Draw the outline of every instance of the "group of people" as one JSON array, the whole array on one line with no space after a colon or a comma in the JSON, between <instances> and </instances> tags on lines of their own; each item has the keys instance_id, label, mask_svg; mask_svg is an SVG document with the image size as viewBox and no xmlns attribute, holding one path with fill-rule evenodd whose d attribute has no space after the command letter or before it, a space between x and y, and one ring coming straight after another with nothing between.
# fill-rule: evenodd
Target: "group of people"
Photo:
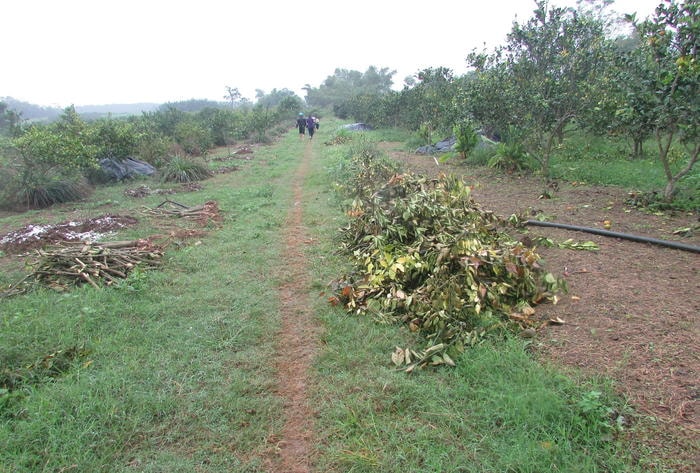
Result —
<instances>
[{"instance_id":1,"label":"group of people","mask_svg":"<svg viewBox=\"0 0 700 473\"><path fill-rule=\"evenodd\" d=\"M300 112L296 122L299 133L300 138L302 138L308 129L309 139L312 139L315 131L319 129L320 125L318 117L309 116L308 118L304 116L304 113Z\"/></svg>"}]
</instances>

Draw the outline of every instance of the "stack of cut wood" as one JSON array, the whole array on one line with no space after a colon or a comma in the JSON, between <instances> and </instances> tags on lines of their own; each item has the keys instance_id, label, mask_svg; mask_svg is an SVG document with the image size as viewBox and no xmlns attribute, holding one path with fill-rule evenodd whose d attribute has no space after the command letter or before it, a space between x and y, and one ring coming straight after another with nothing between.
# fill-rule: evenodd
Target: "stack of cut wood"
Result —
<instances>
[{"instance_id":1,"label":"stack of cut wood","mask_svg":"<svg viewBox=\"0 0 700 473\"><path fill-rule=\"evenodd\" d=\"M39 283L44 284L56 289L64 289L68 286L83 283L87 283L97 288L100 281L109 286L119 279L125 279L130 271L137 267L145 269L155 268L161 261L163 254L162 249L151 244L144 240L133 240L97 243L85 243L73 244L55 249L36 251L39 257L33 266L37 269L29 276Z\"/></svg>"},{"instance_id":2,"label":"stack of cut wood","mask_svg":"<svg viewBox=\"0 0 700 473\"><path fill-rule=\"evenodd\" d=\"M220 222L222 218L216 201L209 201L204 204L190 207L171 200L166 200L154 208L144 207L142 211L144 213L160 216L171 216L180 218L191 219L201 224L205 224L211 221Z\"/></svg>"}]
</instances>

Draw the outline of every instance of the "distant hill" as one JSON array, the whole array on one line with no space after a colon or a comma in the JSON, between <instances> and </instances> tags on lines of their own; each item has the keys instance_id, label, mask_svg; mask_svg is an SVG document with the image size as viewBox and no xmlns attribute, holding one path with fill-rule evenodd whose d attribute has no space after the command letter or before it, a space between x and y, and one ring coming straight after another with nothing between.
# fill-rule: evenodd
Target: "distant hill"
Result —
<instances>
[{"instance_id":1,"label":"distant hill","mask_svg":"<svg viewBox=\"0 0 700 473\"><path fill-rule=\"evenodd\" d=\"M130 115L139 114L143 112L148 112L153 111L159 108L161 104L151 103L137 103L133 104L118 104L96 105L76 106L76 111L80 114L100 114L105 115L109 114L118 115Z\"/></svg>"},{"instance_id":2,"label":"distant hill","mask_svg":"<svg viewBox=\"0 0 700 473\"><path fill-rule=\"evenodd\" d=\"M58 117L61 113L63 109L52 107L44 107L17 100L11 97L0 97L0 101L6 103L8 108L9 109L19 113L22 119L35 121L46 120L52 120Z\"/></svg>"},{"instance_id":3,"label":"distant hill","mask_svg":"<svg viewBox=\"0 0 700 473\"><path fill-rule=\"evenodd\" d=\"M86 119L94 119L110 115L115 116L138 115L142 113L156 110L162 105L154 103L138 103L134 104L115 104L97 105L75 106L76 112ZM51 121L57 118L63 113L63 109L58 107L44 107L15 99L11 97L0 97L0 100L6 103L10 109L20 113L22 119L33 121Z\"/></svg>"}]
</instances>

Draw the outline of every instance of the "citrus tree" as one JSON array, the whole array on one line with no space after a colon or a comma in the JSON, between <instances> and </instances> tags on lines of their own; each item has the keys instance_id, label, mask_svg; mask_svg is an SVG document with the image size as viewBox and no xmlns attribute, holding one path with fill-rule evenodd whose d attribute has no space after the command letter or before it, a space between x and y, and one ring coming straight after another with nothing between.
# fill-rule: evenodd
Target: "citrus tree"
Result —
<instances>
[{"instance_id":1,"label":"citrus tree","mask_svg":"<svg viewBox=\"0 0 700 473\"><path fill-rule=\"evenodd\" d=\"M642 40L640 47L631 52L626 60L628 65L644 66L642 78L633 66L621 70L621 83L627 85L627 100L623 107L635 109L637 120L650 120L658 151L658 159L662 165L667 182L662 195L667 200L671 200L676 192L678 182L692 171L700 156L700 64L697 59L700 46L700 1L688 0L682 3L675 0L667 0L657 7L653 17L643 22L633 24ZM673 162L676 157L670 152L674 143L680 144L685 153L680 165Z\"/></svg>"},{"instance_id":2,"label":"citrus tree","mask_svg":"<svg viewBox=\"0 0 700 473\"><path fill-rule=\"evenodd\" d=\"M48 126L38 125L31 126L20 136L14 139L10 151L11 168L13 172L5 190L7 203L41 207L76 199L84 196L88 190L83 183L83 174L88 170L96 168L98 147L91 143L91 130L77 115L72 107L68 107L58 122Z\"/></svg>"},{"instance_id":3,"label":"citrus tree","mask_svg":"<svg viewBox=\"0 0 700 473\"><path fill-rule=\"evenodd\" d=\"M552 7L544 0L537 0L533 16L523 24L515 22L505 45L498 48L491 54L473 53L467 59L477 74L467 85L468 107L472 107L472 114L478 119L484 118L499 127L513 126L526 131L525 146L532 157L537 160L543 173L548 176L552 151L562 139L566 126L593 105L598 91L598 73L605 66L607 45L604 22L594 15L570 8Z\"/></svg>"}]
</instances>

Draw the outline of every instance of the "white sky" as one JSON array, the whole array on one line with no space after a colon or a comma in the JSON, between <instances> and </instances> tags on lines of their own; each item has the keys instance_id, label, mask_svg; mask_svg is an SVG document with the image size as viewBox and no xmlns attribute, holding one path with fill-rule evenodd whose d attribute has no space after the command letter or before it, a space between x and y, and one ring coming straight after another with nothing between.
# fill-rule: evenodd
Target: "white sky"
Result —
<instances>
[{"instance_id":1,"label":"white sky","mask_svg":"<svg viewBox=\"0 0 700 473\"><path fill-rule=\"evenodd\" d=\"M253 100L256 89L288 88L303 97L301 89L306 83L316 88L337 68L365 71L370 65L397 71L393 78L395 86L402 86L404 78L426 67L448 66L458 74L465 73L465 58L472 49L503 44L516 16L521 23L531 17L535 0L431 0L421 3L404 0L190 0L3 0L0 6L0 30L4 39L0 57L0 97L9 96L36 104L56 106L148 102L161 103L195 98L223 101L227 86L238 87L244 96ZM619 12L638 12L638 17L648 17L662 0L616 0L612 8ZM575 0L550 0L553 5L575 5Z\"/></svg>"}]
</instances>

